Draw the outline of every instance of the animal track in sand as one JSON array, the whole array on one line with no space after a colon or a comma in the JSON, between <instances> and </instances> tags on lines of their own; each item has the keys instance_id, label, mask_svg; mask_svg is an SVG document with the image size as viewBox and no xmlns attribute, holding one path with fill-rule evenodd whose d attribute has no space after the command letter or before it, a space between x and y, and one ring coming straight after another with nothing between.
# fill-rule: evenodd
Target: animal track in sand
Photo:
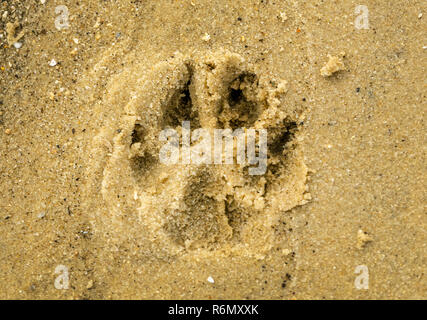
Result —
<instances>
[{"instance_id":1,"label":"animal track in sand","mask_svg":"<svg viewBox=\"0 0 427 320\"><path fill-rule=\"evenodd\" d=\"M261 257L274 245L274 226L282 213L306 202L306 185L307 169L305 165L299 140L302 112L285 104L286 82L260 77L238 54L223 51L211 53L199 53L186 56L177 53L167 61L160 62L147 71L141 72L133 65L134 71L117 75L111 81L115 92L129 90L128 84L138 82L126 99L120 101L118 116L106 122L94 139L89 161L87 194L99 193L88 204L94 227L104 233L112 241L132 241L161 256L174 255L179 253L196 254L218 251ZM268 165L266 175L256 176L248 175L248 165L201 165L191 164L164 165L159 160L159 152L162 145L159 140L159 133L166 128L179 129L183 121L190 121L192 129L201 128L209 130L225 128L241 128L268 129ZM110 99L107 94L101 105Z\"/></svg>"}]
</instances>

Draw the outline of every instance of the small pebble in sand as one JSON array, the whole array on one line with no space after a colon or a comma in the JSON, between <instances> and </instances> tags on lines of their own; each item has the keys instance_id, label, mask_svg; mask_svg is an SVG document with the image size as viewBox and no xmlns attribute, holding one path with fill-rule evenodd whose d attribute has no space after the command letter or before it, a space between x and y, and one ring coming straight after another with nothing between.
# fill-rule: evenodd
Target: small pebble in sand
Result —
<instances>
[{"instance_id":1,"label":"small pebble in sand","mask_svg":"<svg viewBox=\"0 0 427 320\"><path fill-rule=\"evenodd\" d=\"M207 281L210 283L214 283L215 282L213 278L210 276L207 278Z\"/></svg>"},{"instance_id":2,"label":"small pebble in sand","mask_svg":"<svg viewBox=\"0 0 427 320\"><path fill-rule=\"evenodd\" d=\"M202 38L203 41L208 42L211 38L209 34L207 33L206 32Z\"/></svg>"},{"instance_id":3,"label":"small pebble in sand","mask_svg":"<svg viewBox=\"0 0 427 320\"><path fill-rule=\"evenodd\" d=\"M40 2L43 6L46 2L46 0L40 0Z\"/></svg>"},{"instance_id":4,"label":"small pebble in sand","mask_svg":"<svg viewBox=\"0 0 427 320\"><path fill-rule=\"evenodd\" d=\"M362 231L364 230L359 229L357 235L357 248L362 249L370 242L373 241L372 237L366 232Z\"/></svg>"},{"instance_id":5,"label":"small pebble in sand","mask_svg":"<svg viewBox=\"0 0 427 320\"><path fill-rule=\"evenodd\" d=\"M328 55L329 60L325 66L320 70L322 76L324 77L328 77L339 71L345 70L345 66L342 60L342 57L340 57Z\"/></svg>"},{"instance_id":6,"label":"small pebble in sand","mask_svg":"<svg viewBox=\"0 0 427 320\"><path fill-rule=\"evenodd\" d=\"M284 22L288 20L288 18L285 12L281 12L280 15L280 19L281 17L282 22Z\"/></svg>"},{"instance_id":7,"label":"small pebble in sand","mask_svg":"<svg viewBox=\"0 0 427 320\"><path fill-rule=\"evenodd\" d=\"M93 286L93 280L90 280L87 285L86 287L87 289L91 289Z\"/></svg>"},{"instance_id":8,"label":"small pebble in sand","mask_svg":"<svg viewBox=\"0 0 427 320\"><path fill-rule=\"evenodd\" d=\"M49 62L49 66L53 67L57 65L57 63L55 59L53 59Z\"/></svg>"},{"instance_id":9,"label":"small pebble in sand","mask_svg":"<svg viewBox=\"0 0 427 320\"><path fill-rule=\"evenodd\" d=\"M93 27L96 28L98 28L99 27L101 23L101 19L98 17L96 21L96 22Z\"/></svg>"},{"instance_id":10,"label":"small pebble in sand","mask_svg":"<svg viewBox=\"0 0 427 320\"><path fill-rule=\"evenodd\" d=\"M11 129L7 129L4 131L6 135L10 135L11 133Z\"/></svg>"},{"instance_id":11,"label":"small pebble in sand","mask_svg":"<svg viewBox=\"0 0 427 320\"><path fill-rule=\"evenodd\" d=\"M22 47L22 43L20 42L16 42L15 41L14 46L16 49L20 49Z\"/></svg>"},{"instance_id":12,"label":"small pebble in sand","mask_svg":"<svg viewBox=\"0 0 427 320\"><path fill-rule=\"evenodd\" d=\"M419 19L421 19L423 15L423 13L420 13L418 16Z\"/></svg>"},{"instance_id":13,"label":"small pebble in sand","mask_svg":"<svg viewBox=\"0 0 427 320\"><path fill-rule=\"evenodd\" d=\"M291 252L291 250L287 249L283 249L282 252L283 255L288 256Z\"/></svg>"},{"instance_id":14,"label":"small pebble in sand","mask_svg":"<svg viewBox=\"0 0 427 320\"><path fill-rule=\"evenodd\" d=\"M45 218L45 212L40 212L37 216L37 218L42 219L44 216Z\"/></svg>"},{"instance_id":15,"label":"small pebble in sand","mask_svg":"<svg viewBox=\"0 0 427 320\"><path fill-rule=\"evenodd\" d=\"M8 22L7 24L6 22L6 27L7 41L9 45L10 46L17 42L24 36L25 32L25 30L21 30L16 36L16 30L19 28L20 24L19 22L13 22L15 23Z\"/></svg>"}]
</instances>

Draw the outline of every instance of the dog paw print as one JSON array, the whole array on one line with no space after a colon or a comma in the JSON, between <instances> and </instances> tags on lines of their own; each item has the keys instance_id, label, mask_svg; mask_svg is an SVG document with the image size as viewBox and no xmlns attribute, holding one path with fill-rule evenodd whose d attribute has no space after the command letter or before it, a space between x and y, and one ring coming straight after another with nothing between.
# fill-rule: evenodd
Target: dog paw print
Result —
<instances>
[{"instance_id":1,"label":"dog paw print","mask_svg":"<svg viewBox=\"0 0 427 320\"><path fill-rule=\"evenodd\" d=\"M134 72L115 78L115 86L126 91L128 83L139 83L120 105L120 116L106 124L94 140L88 182L89 192L96 192L99 196L92 208L95 224L113 239L131 239L145 243L160 254L194 253L228 250L240 254L261 256L274 246L274 226L282 213L306 202L306 180L307 172L298 138L301 125L301 112L285 103L287 83L259 76L238 54L223 51L212 53L202 53L185 56L177 53L168 60L157 64L140 74ZM266 171L252 176L250 163L194 163L185 159L185 153L180 148L175 164L163 163L159 157L163 144L159 136L166 130L173 130L181 144L188 133L182 124L188 124L192 130L202 129L210 134L219 129L240 130L258 132L264 129L267 133ZM189 149L197 147L197 138L189 142ZM233 156L237 147L233 144ZM259 143L255 148L260 152Z\"/></svg>"}]
</instances>

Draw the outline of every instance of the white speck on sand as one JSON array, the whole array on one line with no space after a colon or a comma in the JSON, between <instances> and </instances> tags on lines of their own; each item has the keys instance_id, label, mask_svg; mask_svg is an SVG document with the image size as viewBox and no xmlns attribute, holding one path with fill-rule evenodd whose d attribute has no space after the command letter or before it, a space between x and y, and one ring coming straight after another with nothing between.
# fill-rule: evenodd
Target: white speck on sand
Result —
<instances>
[{"instance_id":1,"label":"white speck on sand","mask_svg":"<svg viewBox=\"0 0 427 320\"><path fill-rule=\"evenodd\" d=\"M208 282L213 283L215 282L213 278L212 278L210 275L207 279Z\"/></svg>"},{"instance_id":2,"label":"white speck on sand","mask_svg":"<svg viewBox=\"0 0 427 320\"><path fill-rule=\"evenodd\" d=\"M209 34L207 33L206 32L202 38L203 41L208 42L211 38Z\"/></svg>"},{"instance_id":3,"label":"white speck on sand","mask_svg":"<svg viewBox=\"0 0 427 320\"><path fill-rule=\"evenodd\" d=\"M287 21L288 18L285 12L281 12L280 15L280 17L282 21L283 22Z\"/></svg>"}]
</instances>

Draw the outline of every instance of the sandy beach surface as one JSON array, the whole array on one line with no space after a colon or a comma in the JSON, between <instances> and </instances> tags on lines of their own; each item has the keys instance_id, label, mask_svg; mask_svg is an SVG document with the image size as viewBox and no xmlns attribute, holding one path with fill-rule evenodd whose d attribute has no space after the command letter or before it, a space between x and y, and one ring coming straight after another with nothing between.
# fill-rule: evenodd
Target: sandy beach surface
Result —
<instances>
[{"instance_id":1,"label":"sandy beach surface","mask_svg":"<svg viewBox=\"0 0 427 320\"><path fill-rule=\"evenodd\" d=\"M425 299L427 290L426 131L427 2L417 1L168 0L66 1L58 0L0 1L0 299ZM159 162L161 131L170 127L184 140L183 121L190 121L192 130L239 129L268 130L268 167L261 175L251 175L248 166L182 163L167 165Z\"/></svg>"}]
</instances>

